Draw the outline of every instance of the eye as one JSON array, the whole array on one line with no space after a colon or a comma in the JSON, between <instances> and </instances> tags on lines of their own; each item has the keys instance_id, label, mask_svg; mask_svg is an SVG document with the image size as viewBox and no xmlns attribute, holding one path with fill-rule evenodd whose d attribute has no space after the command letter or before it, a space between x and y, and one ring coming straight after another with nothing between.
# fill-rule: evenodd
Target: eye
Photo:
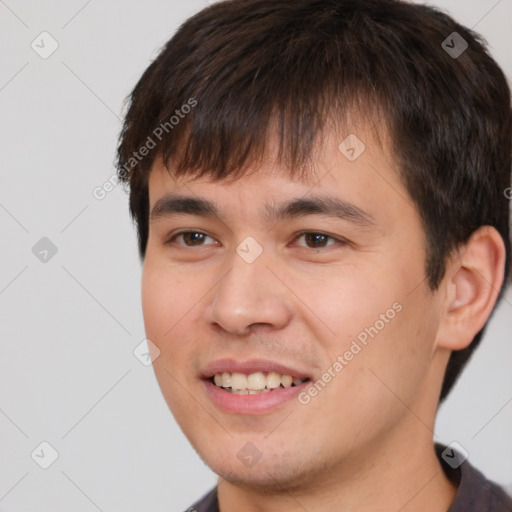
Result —
<instances>
[{"instance_id":1,"label":"eye","mask_svg":"<svg viewBox=\"0 0 512 512\"><path fill-rule=\"evenodd\" d=\"M321 249L333 245L346 245L348 242L341 240L320 232L304 232L299 234L296 240L304 239L304 244L298 243L299 246L314 249ZM216 241L210 236L198 231L184 231L173 235L166 243L167 244L175 243L178 245L185 247L193 247L209 245L205 243L208 238L212 240L215 245Z\"/></svg>"},{"instance_id":2,"label":"eye","mask_svg":"<svg viewBox=\"0 0 512 512\"><path fill-rule=\"evenodd\" d=\"M205 239L209 238L213 241L213 238L201 232L195 231L188 231L174 234L165 244L170 244L181 238L184 243L177 243L180 245L187 247L192 247L206 245L203 243Z\"/></svg>"},{"instance_id":3,"label":"eye","mask_svg":"<svg viewBox=\"0 0 512 512\"><path fill-rule=\"evenodd\" d=\"M339 240L329 235L323 233L317 232L306 232L299 234L297 240L304 238L305 245L299 244L299 246L311 248L315 249L319 249L332 245L340 244L343 245L347 244L343 240ZM330 240L333 243L329 243Z\"/></svg>"}]
</instances>

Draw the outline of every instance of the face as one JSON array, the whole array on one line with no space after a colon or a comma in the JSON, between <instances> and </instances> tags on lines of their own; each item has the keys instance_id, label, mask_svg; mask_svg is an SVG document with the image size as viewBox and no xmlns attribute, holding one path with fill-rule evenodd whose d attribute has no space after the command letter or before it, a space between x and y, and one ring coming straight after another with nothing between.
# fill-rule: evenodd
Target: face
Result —
<instances>
[{"instance_id":1,"label":"face","mask_svg":"<svg viewBox=\"0 0 512 512\"><path fill-rule=\"evenodd\" d=\"M142 281L142 298L146 335L160 351L153 364L163 395L181 428L203 460L217 473L231 481L261 488L281 488L314 484L318 480L371 460L376 451L402 443L405 435L432 436L410 411L411 407L429 423L434 414L442 373L435 345L440 306L425 279L425 240L420 218L398 176L392 155L372 140L370 133L360 129L357 136L366 142L366 150L352 162L338 148L341 138L329 133L307 180L292 179L286 170L267 163L235 181L212 181L208 178L175 180L160 162L156 162L149 177L150 227Z\"/></svg>"}]
</instances>

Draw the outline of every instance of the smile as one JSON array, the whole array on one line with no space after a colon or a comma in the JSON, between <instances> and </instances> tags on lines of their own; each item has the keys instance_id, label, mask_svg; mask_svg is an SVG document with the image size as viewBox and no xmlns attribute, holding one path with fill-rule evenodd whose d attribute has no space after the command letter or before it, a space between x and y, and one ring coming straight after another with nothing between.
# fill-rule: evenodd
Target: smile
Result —
<instances>
[{"instance_id":1,"label":"smile","mask_svg":"<svg viewBox=\"0 0 512 512\"><path fill-rule=\"evenodd\" d=\"M211 378L211 382L216 386L223 389L228 392L240 395L251 395L268 393L280 388L288 388L300 385L308 379L294 378L290 375L284 375L274 372L262 373L264 372L256 372L247 375L239 372L224 372L217 373Z\"/></svg>"},{"instance_id":2,"label":"smile","mask_svg":"<svg viewBox=\"0 0 512 512\"><path fill-rule=\"evenodd\" d=\"M214 362L207 366L202 373L201 377L207 396L216 407L224 412L247 415L268 413L277 407L292 401L303 389L311 383L311 378L308 374L281 364L266 360L254 360L242 362L231 359L222 359Z\"/></svg>"}]
</instances>

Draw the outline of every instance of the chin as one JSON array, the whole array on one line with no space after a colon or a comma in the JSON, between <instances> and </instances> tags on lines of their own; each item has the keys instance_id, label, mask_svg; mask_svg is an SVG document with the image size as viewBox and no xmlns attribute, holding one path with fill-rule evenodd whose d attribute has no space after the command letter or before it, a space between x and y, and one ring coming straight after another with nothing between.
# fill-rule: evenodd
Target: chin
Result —
<instances>
[{"instance_id":1,"label":"chin","mask_svg":"<svg viewBox=\"0 0 512 512\"><path fill-rule=\"evenodd\" d=\"M233 485L269 494L291 492L303 488L307 483L311 483L314 477L318 472L317 468L310 464L305 464L301 461L289 459L284 462L282 455L271 454L263 455L261 459L250 467L245 465L239 458L236 453L219 457L218 452L205 455L198 452L204 463L216 474ZM297 457L296 453L290 456Z\"/></svg>"}]
</instances>

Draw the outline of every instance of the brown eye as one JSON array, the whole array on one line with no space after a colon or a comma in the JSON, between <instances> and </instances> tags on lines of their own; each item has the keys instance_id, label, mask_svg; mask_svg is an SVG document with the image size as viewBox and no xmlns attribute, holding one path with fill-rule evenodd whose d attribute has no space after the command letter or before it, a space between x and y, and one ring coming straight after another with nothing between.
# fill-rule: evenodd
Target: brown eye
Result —
<instances>
[{"instance_id":1,"label":"brown eye","mask_svg":"<svg viewBox=\"0 0 512 512\"><path fill-rule=\"evenodd\" d=\"M183 240L185 241L186 245L201 245L204 240L205 235L201 233L191 232L187 233L183 233Z\"/></svg>"},{"instance_id":2,"label":"brown eye","mask_svg":"<svg viewBox=\"0 0 512 512\"><path fill-rule=\"evenodd\" d=\"M329 238L325 235L313 233L309 233L305 235L306 244L311 245L316 248L320 246L320 247L324 247Z\"/></svg>"},{"instance_id":3,"label":"brown eye","mask_svg":"<svg viewBox=\"0 0 512 512\"><path fill-rule=\"evenodd\" d=\"M318 249L326 247L338 243L342 243L341 241L337 240L330 236L322 233L314 232L306 232L299 235L298 239L304 238L305 245L299 244L300 246L305 247Z\"/></svg>"},{"instance_id":4,"label":"brown eye","mask_svg":"<svg viewBox=\"0 0 512 512\"><path fill-rule=\"evenodd\" d=\"M206 238L212 238L205 234L200 232L189 231L187 232L182 232L175 235L167 242L172 243L181 238L184 243L177 243L182 246L191 247L205 245L204 242Z\"/></svg>"}]
</instances>

